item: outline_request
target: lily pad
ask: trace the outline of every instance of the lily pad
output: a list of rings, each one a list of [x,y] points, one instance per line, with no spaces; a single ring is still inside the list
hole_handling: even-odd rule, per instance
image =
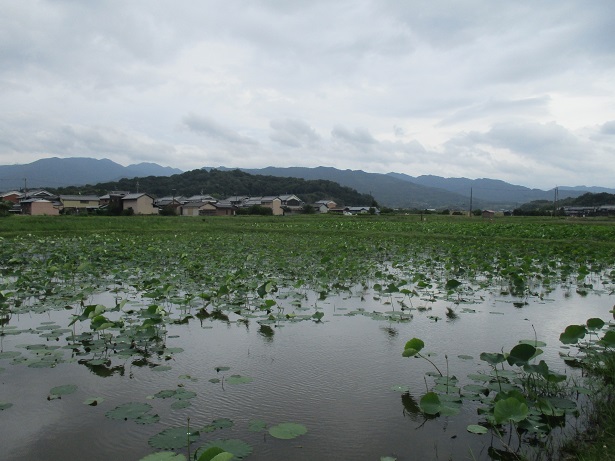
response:
[[[247,376],[235,375],[231,375],[230,377],[225,380],[229,384],[242,384],[249,383],[253,381],[253,378]]]
[[[234,424],[232,420],[225,418],[221,418],[213,421],[209,424],[203,427],[202,431],[205,432],[212,432],[219,429],[229,428],[233,426]]]
[[[83,403],[92,406],[96,406],[104,401],[104,398],[102,397],[93,397],[85,400]]]
[[[74,393],[77,389],[76,385],[69,384],[69,385],[58,386],[53,388],[50,390],[50,394],[54,396],[59,396],[66,395]]]
[[[468,425],[467,427],[467,431],[471,433],[478,434],[484,434],[488,432],[488,430],[486,427],[479,425]]]
[[[220,439],[214,440],[199,448],[195,454],[197,461],[201,455],[209,449],[215,447],[222,449],[225,452],[232,453],[236,459],[243,459],[252,453],[253,447],[239,439]]]
[[[248,426],[248,430],[254,432],[259,432],[264,431],[267,427],[267,423],[264,421],[255,419],[250,421]]]
[[[12,403],[0,401],[0,411],[2,411],[7,409],[13,406],[13,404]]]
[[[149,443],[152,447],[162,449],[175,449],[187,447],[191,443],[195,441],[199,438],[199,431],[188,433],[188,427],[173,427],[164,430],[150,438]]]
[[[280,439],[293,439],[303,434],[307,433],[307,428],[301,424],[293,423],[283,423],[273,426],[269,430],[269,434],[274,437]]]
[[[186,461],[186,457],[182,454],[177,454],[173,452],[164,451],[162,452],[155,453],[145,456],[138,461]]]
[[[111,419],[120,420],[136,419],[144,415],[149,412],[153,407],[147,403],[133,402],[132,403],[128,403],[117,406],[116,408],[107,412],[106,416]]]

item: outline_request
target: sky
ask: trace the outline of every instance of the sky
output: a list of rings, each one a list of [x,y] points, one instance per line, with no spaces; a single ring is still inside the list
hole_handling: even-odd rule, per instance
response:
[[[0,0],[0,165],[24,164],[46,157],[78,157],[107,158],[123,165],[152,162],[185,170],[220,166],[244,168],[325,166],[378,173],[500,179],[515,184],[545,189],[565,185],[615,187],[615,2],[611,0],[574,1],[430,0],[128,0]]]

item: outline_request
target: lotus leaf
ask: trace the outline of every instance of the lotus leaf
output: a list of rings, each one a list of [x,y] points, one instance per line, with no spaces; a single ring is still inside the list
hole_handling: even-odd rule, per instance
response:
[[[121,420],[136,419],[144,415],[149,412],[153,407],[147,403],[133,402],[131,403],[126,403],[118,406],[114,409],[107,412],[106,416],[111,419]]]
[[[268,424],[264,421],[260,420],[251,420],[248,426],[248,430],[254,432],[260,432],[266,429]]]
[[[397,386],[392,386],[391,389],[398,392],[409,392],[410,388],[408,385],[395,385]]]
[[[252,453],[252,447],[241,440],[237,439],[220,439],[216,440],[213,440],[199,448],[196,453],[196,459],[198,460],[200,455],[210,448],[215,447],[222,449],[225,452],[232,453],[236,459],[243,459]]]
[[[162,449],[176,449],[186,447],[191,443],[195,441],[199,438],[199,432],[188,433],[188,427],[171,427],[173,428],[168,428],[155,435],[149,439],[149,443],[152,447]]]
[[[486,353],[484,352],[480,354],[480,359],[484,361],[485,361],[491,365],[496,365],[505,361],[506,359],[504,355],[499,353]]]
[[[270,427],[268,432],[272,436],[279,439],[292,439],[304,434],[307,433],[307,428],[301,424],[293,423],[282,423],[277,425]]]
[[[91,406],[96,406],[104,401],[104,398],[102,397],[92,397],[94,398],[89,398],[84,401],[83,403]]]
[[[519,366],[524,365],[533,357],[536,352],[536,348],[532,345],[521,343],[523,344],[517,344],[510,352],[507,358],[508,363],[512,366],[515,365]]]
[[[429,392],[423,396],[420,401],[419,405],[422,411],[426,414],[431,415],[435,415],[439,413],[442,408],[441,402],[439,396],[433,392]]]
[[[5,352],[0,352],[0,359],[10,358],[14,358],[22,354],[18,351],[3,351]]]
[[[186,461],[186,457],[182,454],[177,454],[173,452],[163,451],[164,452],[159,452],[148,455],[140,459],[139,461]]]
[[[53,395],[57,396],[66,395],[74,393],[77,389],[77,385],[62,385],[64,386],[59,386],[55,387],[50,390],[50,394]]]
[[[519,422],[523,420],[527,417],[529,410],[526,404],[513,397],[508,397],[510,398],[502,399],[495,403],[494,410],[494,417],[497,424],[505,423],[510,421],[515,422]]]
[[[189,401],[185,400],[178,400],[172,403],[171,406],[171,408],[175,410],[186,408],[191,406],[191,404]]]
[[[253,381],[253,378],[246,376],[236,375],[232,375],[226,380],[228,384],[240,384],[249,383]]]
[[[0,401],[0,411],[2,411],[7,409],[13,406],[13,404],[8,402],[4,402]]]
[[[171,366],[167,366],[160,365],[152,367],[152,371],[160,372],[165,371],[171,370],[172,368]]]
[[[230,428],[234,425],[233,421],[229,419],[225,418],[221,418],[213,421],[202,429],[202,432],[212,432],[218,429]]]
[[[467,431],[471,433],[478,434],[484,434],[488,432],[488,430],[486,427],[479,425],[468,425],[467,427]]]
[[[569,325],[565,330],[560,336],[560,341],[565,344],[576,344],[579,340],[583,338],[587,332],[585,325]]]

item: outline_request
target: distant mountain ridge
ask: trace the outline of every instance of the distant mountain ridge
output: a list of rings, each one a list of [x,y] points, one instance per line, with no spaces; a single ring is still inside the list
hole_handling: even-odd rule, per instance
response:
[[[241,169],[252,174],[265,174],[275,176],[289,176],[307,179],[327,179],[355,189],[362,193],[371,193],[380,204],[396,208],[445,208],[465,210],[471,208],[513,209],[524,203],[539,200],[554,200],[554,189],[549,190],[533,189],[508,183],[504,181],[485,178],[478,179],[458,178],[448,178],[432,175],[426,175],[415,177],[400,173],[377,174],[364,172],[360,170],[340,170],[328,167],[317,167],[313,168],[295,167],[283,168],[268,167],[259,169]],[[572,187],[560,186],[558,190],[558,198],[578,197],[590,189],[595,191],[615,193],[615,189],[596,187]]]
[[[0,166],[0,191],[6,191],[15,189],[49,187],[61,187],[65,186],[91,184],[128,178],[152,176],[167,176],[183,172],[178,168],[164,167],[154,163],[142,163],[123,166],[108,159],[96,159],[84,157],[64,158],[53,157],[38,160],[28,164],[8,165]]]
[[[245,169],[240,170],[251,174],[298,178],[309,180],[328,180],[353,189],[363,194],[370,194],[380,205],[395,208],[445,208],[465,210],[471,208],[511,209],[532,201],[554,199],[554,190],[532,189],[493,179],[445,178],[433,175],[425,175],[414,177],[405,174],[392,172],[387,174],[370,173],[359,170],[343,170],[322,166],[313,168],[304,167]],[[46,187],[53,188],[115,182],[123,178],[167,177],[183,173],[180,169],[160,166],[154,163],[142,163],[124,166],[107,159],[100,160],[86,157],[66,158],[55,157],[38,160],[29,164],[0,166],[0,192],[17,189]],[[593,186],[558,186],[558,199],[580,196],[585,193],[615,193],[615,189]],[[238,168],[219,167],[214,169],[225,171]],[[211,166],[202,168],[211,171]]]

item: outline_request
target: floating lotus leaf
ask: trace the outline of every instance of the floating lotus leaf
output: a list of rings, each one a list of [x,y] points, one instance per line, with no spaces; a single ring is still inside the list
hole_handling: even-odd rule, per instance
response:
[[[13,404],[12,403],[0,401],[0,411],[2,411],[7,409],[13,406]]]
[[[89,398],[84,401],[83,403],[91,406],[96,406],[104,401],[104,398],[102,397],[92,397],[94,398]]]
[[[171,408],[175,410],[186,408],[191,406],[191,404],[189,401],[185,400],[178,400],[172,403],[171,406]]]
[[[214,383],[219,383],[222,381],[218,378],[213,378],[209,380],[209,382]]]
[[[195,456],[198,461],[200,456],[210,448],[216,447],[223,450],[225,452],[232,453],[236,459],[243,459],[252,453],[253,449],[250,445],[238,439],[217,439],[219,440],[214,440],[200,447],[197,451]]]
[[[232,459],[234,455],[225,451],[218,447],[211,447],[201,453],[197,460],[198,461],[214,461],[212,460],[220,461],[221,458],[218,457],[226,454],[231,456],[230,457],[226,456],[225,459]]]
[[[234,424],[232,420],[225,418],[221,418],[213,421],[202,429],[203,432],[212,432],[219,429],[229,428],[233,426]]]
[[[385,456],[386,457],[382,457],[381,456],[380,461],[397,461],[397,458],[393,457]]]
[[[160,418],[158,414],[154,414],[146,413],[133,420],[138,424],[143,425],[152,424],[156,423],[160,421]]]
[[[0,359],[13,358],[17,357],[17,356],[21,355],[21,352],[17,351],[3,351],[5,352],[0,352]]]
[[[267,428],[267,424],[265,421],[259,420],[251,420],[248,426],[248,430],[254,432],[259,432],[263,431]]]
[[[53,395],[57,396],[66,395],[74,393],[77,389],[76,385],[69,384],[69,385],[58,386],[53,388],[50,390],[50,394]]]
[[[216,372],[225,371],[231,370],[230,369],[230,367],[226,366],[219,366],[215,367]]]
[[[496,365],[505,361],[506,359],[504,355],[499,353],[485,353],[485,352],[480,354],[480,359],[492,365]]]
[[[409,392],[410,388],[409,386],[405,385],[394,385],[396,386],[392,386],[391,389],[392,390],[399,392]]]
[[[425,413],[429,415],[436,415],[441,411],[442,407],[441,402],[439,396],[433,392],[429,392],[423,396],[420,401],[419,405],[421,410]]]
[[[156,398],[160,398],[162,399],[171,398],[175,396],[177,391],[175,390],[164,390],[160,391],[153,396]]]
[[[149,439],[149,443],[152,447],[162,449],[175,449],[187,447],[191,443],[195,441],[199,438],[199,431],[188,434],[188,427],[173,427],[164,430]]]
[[[177,454],[173,452],[163,451],[164,452],[159,452],[148,455],[140,459],[139,461],[186,461],[186,457],[182,454]]]
[[[133,402],[120,405],[114,409],[107,412],[106,416],[111,419],[121,420],[136,419],[144,415],[149,412],[153,407],[147,403]]]
[[[293,423],[282,423],[277,425],[270,427],[268,432],[272,436],[279,439],[293,439],[303,434],[307,433],[307,428],[301,424]]]
[[[479,425],[468,425],[467,427],[467,431],[471,433],[478,434],[484,434],[488,432],[488,430],[486,427]]]
[[[160,372],[165,371],[171,370],[173,368],[170,366],[164,366],[160,365],[152,368],[152,371]]]
[[[247,376],[235,375],[231,375],[230,377],[225,380],[229,384],[240,384],[249,383],[253,381],[253,378]]]
[[[458,358],[464,360],[473,360],[474,357],[469,355],[458,355]]]

